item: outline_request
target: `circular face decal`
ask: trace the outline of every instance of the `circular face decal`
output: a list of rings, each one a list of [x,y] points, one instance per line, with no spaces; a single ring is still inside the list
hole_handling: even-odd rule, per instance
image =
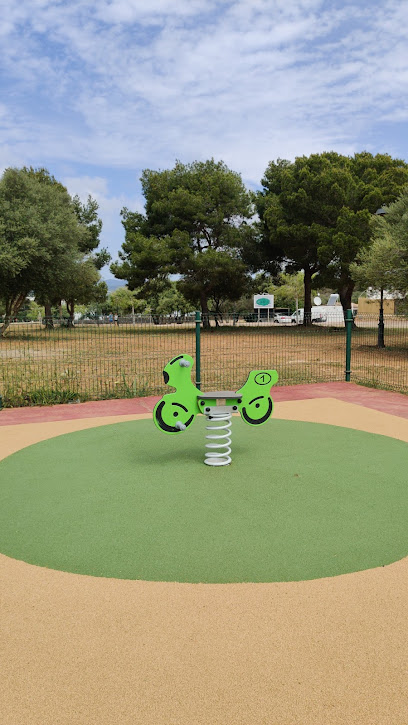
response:
[[[248,424],[255,425],[259,425],[267,421],[272,413],[273,405],[271,398],[268,396],[258,396],[250,401],[242,407],[241,414],[243,418]]]
[[[180,421],[184,427],[188,427],[194,419],[194,413],[191,415],[187,407],[180,403],[162,400],[155,409],[154,413],[156,421],[160,429],[168,433],[178,433],[184,429],[176,426],[176,422]]]
[[[270,374],[265,372],[261,372],[256,375],[254,381],[259,385],[265,385],[269,383],[270,383],[272,378]]]

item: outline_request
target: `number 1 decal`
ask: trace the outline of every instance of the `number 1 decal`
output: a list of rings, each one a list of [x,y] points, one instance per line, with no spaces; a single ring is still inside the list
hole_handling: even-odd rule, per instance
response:
[[[271,382],[272,377],[269,373],[261,372],[262,373],[258,373],[255,377],[255,382],[259,385],[265,385]]]

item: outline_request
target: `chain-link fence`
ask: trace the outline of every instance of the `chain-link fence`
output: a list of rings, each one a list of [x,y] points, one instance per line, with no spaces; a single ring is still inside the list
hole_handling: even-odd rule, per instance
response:
[[[299,383],[333,381],[344,380],[345,360],[345,338],[344,321],[341,327],[323,327],[317,324],[306,328],[293,322],[290,317],[281,316],[279,322],[275,322],[273,317],[262,316],[252,313],[248,313],[242,316],[223,315],[218,324],[202,330],[201,337],[201,371],[202,389],[238,389],[245,381],[250,370],[266,368],[279,370],[279,385],[287,385]]]
[[[384,328],[382,332],[378,317],[367,315],[358,315],[355,321],[356,326],[352,334],[351,381],[369,386],[408,394],[408,316],[384,315]]]
[[[194,318],[180,321],[166,318],[133,316],[134,318],[119,318],[118,323],[101,320],[76,322],[73,327],[67,327],[65,322],[53,321],[53,326],[37,323],[13,323],[0,342],[0,391],[4,406],[40,405],[81,400],[133,397],[160,394],[164,389],[162,370],[169,358],[183,352],[195,355]]]
[[[78,321],[71,328],[66,321],[43,322],[12,323],[4,336],[0,338],[0,395],[4,406],[40,405],[82,400],[148,396],[166,392],[161,370],[169,359],[181,353],[189,353],[196,359],[196,316],[175,317],[135,315],[115,322],[108,319]],[[293,317],[282,315],[277,318],[254,312],[211,315],[198,326],[201,351],[201,389],[237,389],[244,383],[250,369],[275,368],[279,373],[279,385],[302,383],[341,381],[345,379],[346,342],[345,327],[341,311],[337,308],[330,318],[327,314],[309,327],[298,325]],[[386,316],[384,322],[384,347],[379,347],[378,320],[371,316],[358,315],[353,326],[351,353],[351,381],[408,394],[408,317]]]

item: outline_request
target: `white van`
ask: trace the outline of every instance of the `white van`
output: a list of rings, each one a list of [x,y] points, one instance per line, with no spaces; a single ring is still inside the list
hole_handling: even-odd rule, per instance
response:
[[[311,316],[312,322],[325,322],[326,320],[323,307],[321,306],[313,306],[311,309]],[[301,308],[292,314],[291,318],[293,323],[298,324],[303,324],[304,318],[304,308]]]
[[[344,313],[342,305],[336,305],[334,306],[325,306],[326,325],[345,326]]]
[[[344,325],[344,315],[342,306],[334,305],[322,305],[320,306],[313,306],[311,311],[312,323],[325,323],[327,326],[332,325]],[[291,316],[293,324],[303,324],[304,318],[304,308],[300,308],[297,315],[295,311]]]

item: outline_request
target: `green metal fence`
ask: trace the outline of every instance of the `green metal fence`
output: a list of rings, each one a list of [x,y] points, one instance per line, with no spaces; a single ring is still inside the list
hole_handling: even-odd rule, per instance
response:
[[[196,360],[197,378],[203,389],[238,389],[246,379],[249,370],[266,367],[278,369],[280,385],[316,382],[344,381],[347,377],[353,382],[408,393],[408,317],[385,317],[384,347],[378,347],[378,318],[358,315],[354,322],[350,320],[351,342],[347,358],[345,325],[338,313],[331,319],[327,318],[307,328],[288,322],[278,322],[249,312],[244,314],[217,315],[202,321],[199,314],[183,318],[170,318],[153,315],[119,319],[119,326],[103,320],[77,322],[73,328],[67,328],[58,319],[51,330],[40,323],[13,323],[4,337],[0,338],[0,394],[3,405],[7,407],[162,394],[166,390],[161,371],[170,358],[182,352],[191,354]]]
[[[353,331],[352,336],[351,381],[365,385],[408,394],[408,316],[384,316],[384,347],[379,346],[381,339],[378,327],[378,317],[365,315],[356,317],[356,327]]]
[[[292,324],[275,323],[249,313],[238,320],[233,316],[223,316],[217,327],[213,326],[209,329],[203,329],[201,335],[201,377],[203,389],[237,389],[242,385],[251,369],[276,368],[279,373],[279,385],[286,385],[309,382],[344,381],[345,359],[345,328],[324,328],[314,324],[309,328]]]
[[[122,318],[118,325],[100,322],[87,321],[68,328],[55,321],[53,329],[47,329],[39,323],[14,323],[0,342],[0,390],[4,406],[15,406],[47,404],[82,400],[148,396],[161,393],[164,388],[162,370],[168,359],[181,351],[195,355],[194,320],[187,320],[181,324],[167,319],[135,316],[134,320]]]

